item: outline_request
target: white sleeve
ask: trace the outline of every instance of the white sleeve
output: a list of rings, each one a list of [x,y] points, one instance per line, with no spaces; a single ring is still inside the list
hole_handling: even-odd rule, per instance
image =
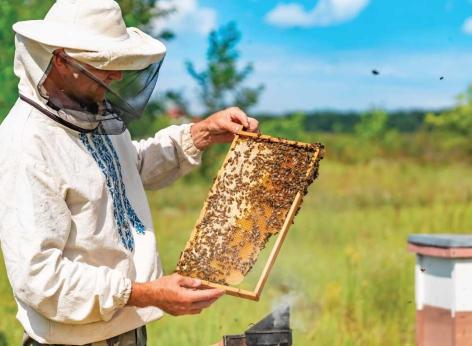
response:
[[[195,167],[200,166],[202,152],[195,146],[191,137],[190,130],[192,124],[186,124],[178,126],[174,125],[157,132],[155,136],[145,140],[133,141],[138,157],[138,168],[143,184],[146,189],[158,189],[166,186],[170,184],[180,177],[191,171]]]
[[[15,296],[50,320],[71,324],[82,324],[110,320],[115,312],[126,304],[131,291],[131,281],[120,272],[106,267],[98,267],[74,261],[64,257],[62,253],[68,238],[71,227],[71,216],[65,200],[67,191],[54,173],[49,171],[42,165],[21,161],[16,175],[14,186],[9,190],[13,192],[9,202],[8,221],[2,233],[2,247],[9,276]]]

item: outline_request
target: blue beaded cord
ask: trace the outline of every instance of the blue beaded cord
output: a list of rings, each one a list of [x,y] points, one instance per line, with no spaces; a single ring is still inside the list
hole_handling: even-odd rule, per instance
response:
[[[126,196],[125,185],[122,176],[122,171],[119,159],[117,154],[113,146],[111,141],[108,136],[103,136],[107,144],[110,149],[116,164],[120,179],[121,184],[121,188],[123,192],[125,206],[127,213],[128,217],[132,223],[137,232],[144,235],[145,229],[143,224],[139,218],[136,214],[130,203],[128,198]]]
[[[113,214],[120,238],[125,248],[133,252],[135,244],[131,228],[132,226],[138,234],[144,234],[145,228],[143,224],[132,207],[127,197],[122,175],[121,170],[121,166],[116,152],[114,149],[110,139],[106,135],[90,134],[90,138],[82,132],[79,137],[86,148],[98,165],[106,180],[107,188],[112,198],[113,204]]]

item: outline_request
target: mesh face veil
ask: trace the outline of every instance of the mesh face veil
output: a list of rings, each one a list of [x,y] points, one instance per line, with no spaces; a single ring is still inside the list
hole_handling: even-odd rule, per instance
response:
[[[155,88],[163,59],[141,70],[119,71],[99,70],[89,65],[81,63],[67,55],[63,50],[56,50],[44,76],[38,84],[38,90],[40,95],[47,100],[47,105],[57,111],[57,115],[64,120],[82,129],[86,132],[114,135],[123,133],[130,122],[141,117]]]

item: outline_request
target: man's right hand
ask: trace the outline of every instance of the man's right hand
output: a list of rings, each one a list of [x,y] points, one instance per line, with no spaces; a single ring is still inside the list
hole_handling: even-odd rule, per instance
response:
[[[201,280],[182,276],[178,274],[173,274],[168,276],[164,276],[154,281],[143,283],[133,283],[131,293],[127,305],[140,307],[155,306],[174,316],[200,313],[203,309],[208,307],[220,297],[224,294],[224,290],[212,288],[208,289],[199,288],[201,285]]]

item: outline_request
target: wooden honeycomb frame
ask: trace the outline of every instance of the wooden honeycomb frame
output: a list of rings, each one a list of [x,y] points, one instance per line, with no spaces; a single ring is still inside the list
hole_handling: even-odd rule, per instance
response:
[[[193,249],[195,239],[199,237],[197,228],[201,223],[209,209],[209,199],[219,179],[221,180],[226,173],[225,168],[230,158],[232,152],[241,141],[252,141],[273,143],[280,144],[285,147],[290,146],[310,152],[311,158],[305,161],[304,179],[305,185],[302,190],[295,191],[291,191],[292,195],[296,192],[292,202],[288,209],[286,216],[280,220],[281,227],[275,232],[267,236],[267,231],[265,235],[268,239],[272,234],[276,234],[276,239],[256,286],[253,291],[246,290],[226,284],[218,283],[206,280],[202,277],[197,277],[202,279],[203,286],[223,289],[227,294],[246,299],[257,301],[259,298],[284,241],[290,226],[293,222],[294,218],[300,207],[304,195],[308,186],[317,176],[319,161],[322,157],[324,147],[320,144],[310,144],[286,140],[263,135],[240,131],[236,136],[227,155],[223,164],[218,173],[213,186],[205,202],[196,224],[177,266],[177,271],[184,275],[195,277],[199,275],[192,275],[186,272],[187,268],[184,256],[185,252]],[[241,275],[245,276],[257,259],[259,253],[256,253],[255,259],[250,268],[246,273]],[[239,228],[243,229],[246,227],[242,226]]]

